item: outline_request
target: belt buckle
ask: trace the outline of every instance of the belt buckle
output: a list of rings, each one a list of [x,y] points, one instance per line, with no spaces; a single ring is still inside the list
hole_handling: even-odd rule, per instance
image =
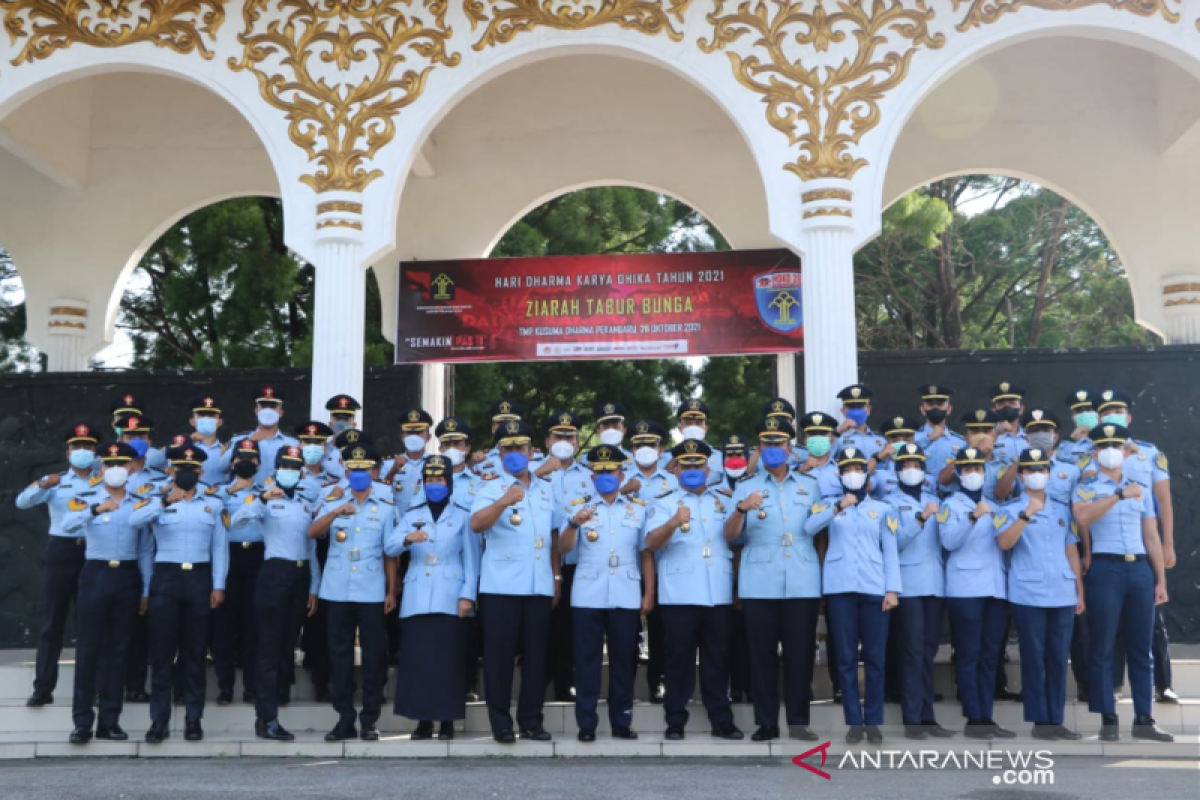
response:
[[[302,560],[298,560],[294,562],[296,567],[299,568],[303,568],[307,563],[306,561]]]
[[[1136,562],[1136,555],[1132,554],[1126,554],[1123,559],[1127,562]]]
[[[620,566],[620,557],[614,554],[609,556],[608,565],[611,568],[615,568]]]
[[[426,553],[424,559],[424,566],[435,566],[439,563],[438,558],[436,553]]]
[[[84,546],[87,537],[78,537],[74,539],[76,546]]]
[[[111,568],[118,568],[120,565],[120,561],[116,560],[110,560],[107,565]]]
[[[193,563],[181,563],[181,569],[185,571],[193,571]]]
[[[785,533],[781,535],[781,546],[786,547],[791,547],[793,544],[793,534],[789,533]]]
[[[252,545],[252,542],[246,541],[245,541],[241,543],[241,545],[242,549],[247,550],[251,549]]]

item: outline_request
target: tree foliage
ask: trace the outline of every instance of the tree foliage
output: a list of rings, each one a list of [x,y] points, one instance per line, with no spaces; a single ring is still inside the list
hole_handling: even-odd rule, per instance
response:
[[[16,268],[8,252],[0,246],[0,372],[30,371],[40,368],[40,359],[37,353],[25,340],[26,316],[24,303],[20,298],[23,294]]]

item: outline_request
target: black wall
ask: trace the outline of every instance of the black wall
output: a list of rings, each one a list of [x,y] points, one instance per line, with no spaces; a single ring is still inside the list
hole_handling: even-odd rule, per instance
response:
[[[44,506],[23,512],[15,508],[16,495],[38,476],[65,468],[64,432],[72,425],[83,421],[110,432],[109,403],[125,392],[136,394],[146,406],[145,412],[156,424],[155,442],[160,444],[176,433],[189,433],[190,397],[209,391],[221,397],[226,419],[221,438],[254,427],[253,404],[257,388],[268,381],[282,388],[288,397],[282,427],[287,429],[308,419],[310,378],[308,370],[287,369],[170,373],[96,373],[0,375],[0,647],[30,647],[35,641],[41,617],[43,560],[48,516]],[[418,367],[389,367],[366,372],[364,430],[372,433],[382,453],[390,454],[397,445],[397,420],[403,410],[416,403],[420,385]],[[328,415],[321,411],[317,418],[326,421]]]
[[[1005,379],[1028,390],[1027,405],[1043,405],[1053,410],[1066,425],[1071,418],[1064,401],[1069,392],[1082,388],[1120,388],[1134,397],[1132,436],[1156,444],[1170,461],[1177,567],[1167,572],[1170,601],[1163,612],[1171,639],[1192,642],[1200,641],[1200,448],[1200,346],[1167,346],[1163,347],[1042,350],[861,352],[859,357],[860,379],[875,391],[871,426],[890,415],[901,414],[919,416],[917,386],[929,382],[943,383],[955,389],[954,417],[979,407],[990,408],[989,387]],[[799,377],[798,397],[804,397],[802,355],[796,364]],[[833,408],[812,410],[839,411]]]

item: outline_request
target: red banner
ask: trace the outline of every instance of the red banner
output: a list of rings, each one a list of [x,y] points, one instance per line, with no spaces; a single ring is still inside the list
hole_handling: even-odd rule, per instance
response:
[[[729,354],[755,354],[799,351],[803,340],[801,277],[798,257],[786,249],[695,253],[495,259],[401,263],[396,363],[682,357]]]

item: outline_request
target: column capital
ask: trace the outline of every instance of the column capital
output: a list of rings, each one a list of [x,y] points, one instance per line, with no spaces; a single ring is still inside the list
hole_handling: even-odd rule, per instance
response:
[[[849,231],[854,230],[853,213],[853,193],[851,181],[841,178],[822,178],[804,182],[801,191],[801,216],[800,229],[802,234],[815,230],[834,229]]]
[[[332,242],[361,245],[364,240],[364,207],[363,194],[356,192],[337,191],[339,192],[324,192],[316,195],[315,242],[319,245]]]
[[[67,372],[86,371],[88,367],[88,357],[84,347],[84,341],[88,332],[90,306],[87,301],[75,299],[57,299],[50,304],[47,322],[47,345],[45,350],[47,357],[47,369],[51,372]]]
[[[1200,273],[1167,275],[1162,278],[1162,296],[1163,312],[1166,319],[1167,344],[1200,344]]]

